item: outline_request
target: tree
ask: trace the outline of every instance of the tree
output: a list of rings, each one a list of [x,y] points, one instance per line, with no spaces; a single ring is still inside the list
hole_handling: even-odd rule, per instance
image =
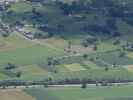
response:
[[[17,72],[16,75],[17,78],[20,78],[22,73],[21,72]]]
[[[88,58],[88,54],[84,54],[83,57],[83,58],[87,59],[85,58]]]
[[[83,41],[82,44],[84,47],[88,47],[88,42],[87,41]]]
[[[60,3],[60,7],[63,11],[65,16],[66,15],[72,14],[72,8],[69,4],[65,3]]]
[[[57,25],[57,30],[60,35],[61,35],[61,32],[64,31],[64,25],[60,24]]]
[[[112,30],[116,30],[117,29],[116,22],[116,18],[110,17],[112,18],[107,19],[106,21],[107,27],[111,28]]]
[[[116,63],[113,63],[112,67],[113,66],[115,69],[117,67]]]
[[[114,41],[113,44],[113,45],[117,45],[120,44],[120,40],[118,39]]]
[[[32,8],[32,12],[33,14],[37,14],[36,8]]]
[[[108,71],[110,69],[107,67],[105,67],[105,71]]]
[[[93,48],[93,49],[95,52],[98,48],[97,44],[95,44]]]
[[[68,49],[71,49],[72,44],[71,41],[68,41]]]
[[[86,87],[87,89],[87,83],[85,82],[83,82],[81,88],[85,89]]]
[[[119,57],[123,57],[127,54],[123,51],[122,51],[119,53]]]
[[[49,66],[52,65],[53,59],[54,58],[48,57],[47,61]]]
[[[48,83],[45,83],[43,84],[45,88],[48,88]]]
[[[2,33],[2,36],[6,38],[7,37],[9,36],[9,33]]]
[[[97,38],[93,37],[87,37],[87,38],[83,40],[82,44],[84,47],[88,47],[90,45],[96,44],[97,40]]]
[[[98,86],[99,85],[97,80],[96,82],[96,86]]]
[[[10,70],[16,68],[18,66],[14,65],[16,64],[8,63],[5,67],[6,70]]]

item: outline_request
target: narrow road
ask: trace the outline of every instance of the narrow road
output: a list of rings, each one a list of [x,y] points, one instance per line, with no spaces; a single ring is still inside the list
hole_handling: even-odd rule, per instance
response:
[[[0,87],[0,89],[20,89],[33,88],[45,88],[45,86],[43,85],[30,85],[28,86],[10,86],[3,88],[4,87]],[[82,84],[67,84],[65,85],[48,85],[48,88],[81,88]],[[133,85],[133,82],[128,82],[124,83],[111,83],[111,86],[124,86]],[[107,86],[103,86],[100,84],[99,83],[97,87],[96,84],[87,84],[87,88],[97,88],[95,87],[103,88]]]

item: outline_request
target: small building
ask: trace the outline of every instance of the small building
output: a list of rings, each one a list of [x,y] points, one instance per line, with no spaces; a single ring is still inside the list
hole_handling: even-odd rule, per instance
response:
[[[25,36],[29,39],[31,39],[31,41],[34,37],[33,33],[31,32],[25,32],[24,35]]]
[[[131,43],[126,43],[126,44],[122,46],[123,48],[129,51],[133,51],[133,44]]]

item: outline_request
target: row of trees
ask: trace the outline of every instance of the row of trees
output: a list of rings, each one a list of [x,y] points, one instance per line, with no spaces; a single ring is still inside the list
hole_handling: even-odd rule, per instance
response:
[[[14,86],[15,89],[17,86],[26,86],[24,87],[28,88],[28,86],[41,85],[41,86],[43,85],[44,87],[48,87],[50,85],[59,85],[74,84],[81,84],[81,88],[86,88],[87,86],[87,84],[95,84],[95,86],[111,86],[113,82],[114,83],[123,83],[132,82],[132,80],[126,79],[123,80],[119,79],[114,80],[116,79],[107,79],[99,80],[85,79],[81,79],[83,80],[76,78],[78,79],[71,79],[57,80],[55,81],[51,78],[49,78],[44,80],[38,81],[34,81],[18,80],[6,80],[0,81],[0,87],[5,88],[10,86]]]

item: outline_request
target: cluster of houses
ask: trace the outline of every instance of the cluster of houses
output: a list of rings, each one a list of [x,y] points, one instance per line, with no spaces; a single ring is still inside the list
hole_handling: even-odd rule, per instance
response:
[[[17,31],[21,33],[26,37],[27,37],[27,38],[32,40],[34,37],[33,33],[27,30],[25,30],[24,26],[23,28],[18,26],[17,26],[15,27],[16,31]]]
[[[26,1],[24,0],[0,0],[0,11],[1,11],[5,10],[6,6],[10,4],[15,3],[21,1]]]
[[[13,3],[20,1],[21,0],[0,0],[0,5],[6,4]]]
[[[131,42],[130,44],[126,44],[125,49],[130,50],[128,51],[133,51],[133,44]]]

